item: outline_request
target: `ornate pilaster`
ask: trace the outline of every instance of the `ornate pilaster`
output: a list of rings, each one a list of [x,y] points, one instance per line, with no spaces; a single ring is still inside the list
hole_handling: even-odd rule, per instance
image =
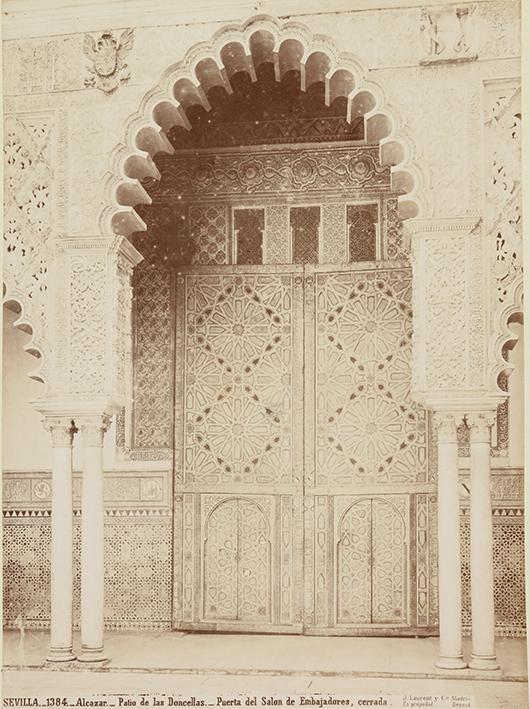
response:
[[[436,664],[438,668],[455,670],[467,667],[463,659],[462,641],[460,549],[460,530],[457,427],[461,421],[462,417],[451,412],[436,412],[433,418],[438,434],[438,544],[439,582],[439,615],[440,637],[439,655]]]
[[[482,229],[478,217],[461,217],[463,218],[407,220],[404,224],[411,238],[413,282],[413,390],[416,400],[426,404],[430,394],[446,392],[450,397],[486,388],[485,372],[487,348],[485,328],[485,310],[487,299],[484,286],[485,280]]]
[[[470,431],[471,479],[470,518],[470,555],[471,577],[472,633],[472,655],[469,666],[478,670],[498,670],[499,666],[496,659],[495,648],[494,584],[493,565],[493,528],[490,486],[491,482],[490,459],[491,429],[495,420],[495,411],[473,412],[465,418]]]
[[[83,441],[83,458],[81,544],[81,653],[77,660],[84,662],[102,662],[107,659],[103,650],[104,600],[104,517],[103,494],[103,440],[111,418],[105,413],[81,416],[76,419],[76,424],[81,432]]]
[[[85,237],[81,238],[63,238],[56,241],[58,273],[60,278],[55,301],[55,321],[54,340],[57,344],[52,394],[84,397],[108,394],[115,398],[117,406],[122,405],[126,395],[125,378],[126,358],[130,353],[131,286],[130,281],[134,266],[143,258],[125,237]]]

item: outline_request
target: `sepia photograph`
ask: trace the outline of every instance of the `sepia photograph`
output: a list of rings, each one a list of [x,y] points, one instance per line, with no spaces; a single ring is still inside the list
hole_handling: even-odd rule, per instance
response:
[[[528,707],[525,576],[523,265],[522,206],[521,2],[512,0],[206,0],[4,0],[2,6],[3,216],[2,477],[3,619],[2,704],[9,707],[394,707],[412,709],[524,709]]]

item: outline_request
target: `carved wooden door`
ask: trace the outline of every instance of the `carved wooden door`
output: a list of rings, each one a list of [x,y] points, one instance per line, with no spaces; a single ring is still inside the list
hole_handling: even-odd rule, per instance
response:
[[[175,628],[337,634],[392,627],[398,633],[411,626],[409,595],[409,549],[411,494],[426,475],[425,416],[410,399],[410,270],[396,262],[391,265],[379,263],[337,268],[313,266],[225,266],[188,269],[176,277],[177,328],[176,361],[175,520]]]
[[[302,631],[303,436],[303,270],[298,266],[279,267],[223,266],[192,269],[176,277],[177,329],[176,359],[175,528],[175,627],[188,628],[282,632]]]
[[[359,263],[341,266],[305,266],[305,426],[304,430],[305,568],[304,620],[306,632],[318,634],[334,633],[351,634],[369,632],[406,632],[412,625],[408,554],[410,547],[410,511],[418,485],[426,483],[427,471],[425,413],[411,400],[411,279],[408,265],[396,261]]]

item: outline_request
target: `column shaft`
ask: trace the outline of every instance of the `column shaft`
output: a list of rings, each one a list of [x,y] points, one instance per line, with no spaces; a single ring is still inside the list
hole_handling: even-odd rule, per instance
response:
[[[460,547],[460,524],[458,462],[458,452],[455,420],[452,415],[437,416],[438,432],[438,540],[439,590],[439,621],[440,635],[439,656],[435,666],[445,669],[461,669],[466,667],[463,657],[462,644]]]
[[[77,660],[84,662],[99,662],[107,660],[103,648],[104,604],[104,511],[103,488],[103,434],[106,429],[106,424],[100,422],[80,425],[83,435],[82,521],[81,528],[82,539],[81,546],[81,653]]]
[[[493,559],[493,531],[490,483],[490,448],[492,416],[474,415],[467,418],[470,430],[471,476],[470,520],[470,557],[471,579],[472,633],[472,656],[469,665],[472,669],[497,670],[499,666],[496,659],[495,648],[494,582]]]
[[[47,660],[53,662],[74,660],[72,636],[73,610],[73,511],[72,488],[72,443],[73,431],[69,420],[57,423],[46,423],[51,432],[53,448],[52,455],[52,498],[51,521],[51,621],[50,646]]]

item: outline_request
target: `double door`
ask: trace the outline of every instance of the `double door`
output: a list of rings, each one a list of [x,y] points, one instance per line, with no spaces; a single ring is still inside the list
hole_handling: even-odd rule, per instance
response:
[[[393,262],[334,268],[319,266],[226,266],[189,269],[176,275],[176,323],[174,599],[175,628],[265,632],[350,633],[391,627],[397,630],[410,628],[410,512],[414,488],[425,473],[425,419],[410,399],[410,273],[406,265]]]

